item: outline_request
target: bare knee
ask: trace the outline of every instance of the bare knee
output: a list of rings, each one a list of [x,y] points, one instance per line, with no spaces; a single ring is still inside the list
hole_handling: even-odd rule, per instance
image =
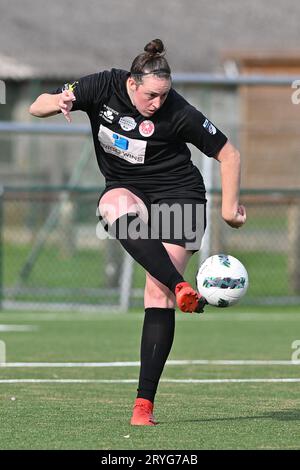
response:
[[[122,188],[116,188],[111,190],[110,190],[102,196],[99,202],[99,212],[104,221],[111,225],[115,220],[119,218],[123,215],[129,213],[134,213],[138,211],[138,206],[134,196],[129,190]]]

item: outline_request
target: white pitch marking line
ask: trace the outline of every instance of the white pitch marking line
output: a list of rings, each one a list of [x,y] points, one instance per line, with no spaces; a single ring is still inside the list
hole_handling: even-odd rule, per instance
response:
[[[280,378],[268,379],[261,378],[257,379],[166,379],[162,379],[162,381],[173,383],[291,383],[295,382],[296,383],[300,382],[300,378]]]
[[[262,378],[260,379],[161,379],[161,382],[168,383],[191,383],[196,384],[217,383],[221,384],[222,383],[300,383],[300,378],[288,378],[266,379]],[[110,380],[94,379],[1,379],[0,383],[8,384],[27,383],[67,383],[71,384],[80,383],[84,383],[88,384],[90,383],[99,384],[122,383],[131,383],[129,384],[137,383],[137,379],[114,379]]]
[[[140,361],[133,361],[131,362],[62,362],[64,363],[56,362],[51,363],[47,362],[12,362],[0,363],[0,367],[13,368],[75,368],[92,367],[96,368],[115,367],[140,367]],[[170,366],[177,365],[228,365],[232,366],[247,365],[267,366],[276,365],[284,365],[291,366],[300,365],[300,360],[295,361],[285,360],[170,360],[165,364]]]
[[[69,321],[70,317],[77,321],[119,321],[120,319],[128,321],[141,321],[145,315],[139,313],[133,314],[126,314],[118,312],[84,312],[72,311],[74,312],[50,313],[32,313],[27,312],[17,313],[19,312],[5,313],[1,314],[1,318],[16,321],[19,319],[26,319],[26,321],[65,321]],[[238,313],[240,312],[232,313],[228,312],[218,313],[211,312],[203,314],[198,320],[213,321],[284,321],[286,322],[291,321],[298,322],[300,319],[300,312],[286,313],[281,313]],[[179,313],[175,320],[178,321],[192,320],[192,317],[188,317],[184,314]]]
[[[23,332],[36,331],[40,328],[38,326],[30,325],[20,325],[4,324],[0,324],[0,332]]]

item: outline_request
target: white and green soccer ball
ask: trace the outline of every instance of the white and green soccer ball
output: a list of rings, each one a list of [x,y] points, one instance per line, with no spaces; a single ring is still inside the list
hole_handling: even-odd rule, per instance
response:
[[[207,301],[211,305],[219,307],[228,307],[238,302],[245,294],[248,288],[249,280],[247,271],[243,264],[237,259],[230,255],[222,254],[217,254],[206,259],[200,267],[196,277],[197,287],[199,292]]]

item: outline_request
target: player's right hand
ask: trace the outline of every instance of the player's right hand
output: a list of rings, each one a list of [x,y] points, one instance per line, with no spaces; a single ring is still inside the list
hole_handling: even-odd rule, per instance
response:
[[[70,124],[71,121],[70,112],[73,106],[73,101],[77,100],[76,99],[74,93],[70,90],[65,90],[60,94],[60,98],[58,102],[58,105],[61,111],[64,115],[66,119]]]

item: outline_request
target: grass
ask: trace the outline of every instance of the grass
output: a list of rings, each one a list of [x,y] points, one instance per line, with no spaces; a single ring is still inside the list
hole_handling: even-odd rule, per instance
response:
[[[300,449],[299,428],[300,412],[299,383],[167,383],[161,382],[157,395],[155,413],[161,424],[154,428],[135,428],[128,425],[137,383],[16,383],[12,384],[0,383],[1,420],[0,449],[149,449]],[[0,339],[6,343],[7,362],[83,362],[138,361],[140,337],[143,319],[141,310],[126,314],[58,313],[5,311],[0,314],[0,324],[35,326],[36,330],[24,332],[0,332]],[[169,359],[291,360],[293,340],[299,339],[300,323],[300,307],[255,308],[237,306],[230,309],[218,310],[209,307],[204,316],[177,314],[175,342]],[[299,366],[273,365],[209,365],[165,366],[163,379],[299,378]],[[137,380],[138,367],[40,368],[0,368],[1,379],[128,379]]]

